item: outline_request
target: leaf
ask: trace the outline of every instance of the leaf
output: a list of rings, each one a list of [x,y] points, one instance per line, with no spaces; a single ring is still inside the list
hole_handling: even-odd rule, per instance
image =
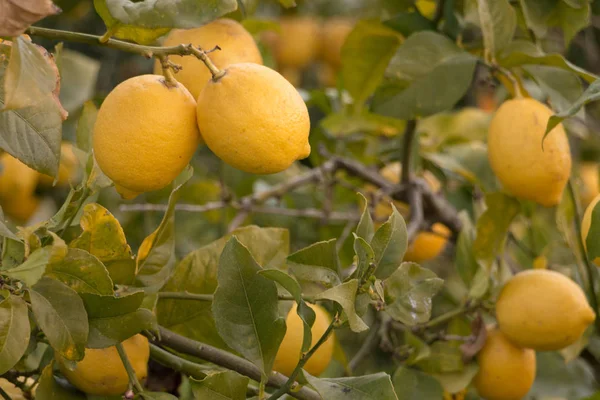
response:
[[[40,377],[39,383],[35,390],[35,400],[84,400],[88,397],[81,392],[77,391],[73,388],[69,389],[57,382],[53,375],[53,362],[44,368]]]
[[[190,179],[193,174],[193,169],[188,166],[173,182],[173,189],[169,197],[167,209],[159,226],[154,232],[144,239],[138,251],[136,262],[137,266],[136,281],[146,288],[147,291],[157,291],[164,285],[169,278],[175,265],[175,206],[179,198],[181,188]]]
[[[80,293],[82,299],[89,318],[89,336],[87,339],[87,347],[94,348],[103,348],[115,345],[140,332],[145,329],[149,330],[154,327],[155,320],[153,315],[148,309],[140,308],[144,299],[144,292],[140,291],[139,292],[120,294],[119,296],[111,295],[105,296],[89,293]]]
[[[293,275],[300,280],[315,282],[322,284],[327,287],[335,286],[341,283],[339,275],[339,262],[337,254],[336,242],[335,238],[328,241],[317,242],[288,256],[287,260],[290,269]]]
[[[577,114],[582,107],[590,102],[600,100],[600,79],[593,82],[573,104],[568,108],[561,112],[557,113],[550,117],[546,129],[546,135],[555,127],[559,124],[565,119],[574,115]]]
[[[192,378],[190,381],[195,400],[245,400],[249,379],[233,371],[223,371],[210,374],[201,380],[196,380]]]
[[[357,193],[362,200],[363,206],[363,211],[356,230],[356,235],[362,238],[369,243],[370,243],[374,235],[374,226],[373,222],[368,206],[368,201],[362,193]]]
[[[391,204],[392,209],[392,213],[388,219],[376,232],[370,244],[373,249],[377,266],[375,274],[378,278],[383,279],[391,275],[398,267],[401,263],[408,245],[408,240],[406,226],[404,219],[393,204]]]
[[[146,400],[177,400],[179,399],[175,396],[171,394],[162,392],[155,392],[146,391],[139,393],[139,398]]]
[[[461,211],[460,215],[462,223],[462,228],[458,236],[456,247],[456,259],[455,264],[459,275],[467,287],[470,287],[479,268],[477,261],[473,252],[473,245],[476,235],[476,230],[468,215],[465,211]]]
[[[369,269],[370,269],[372,265],[376,265],[374,252],[370,245],[362,238],[355,235],[354,246],[354,250],[356,255],[358,259],[358,263],[355,275],[359,282],[361,282],[369,277],[365,275]]]
[[[401,45],[388,67],[387,74],[391,80],[380,87],[373,100],[372,109],[379,114],[400,119],[411,119],[428,116],[453,107],[456,102],[461,98],[470,86],[477,61],[473,56],[458,47],[445,36],[429,31],[421,31],[412,35]]]
[[[62,133],[62,117],[52,96],[46,96],[33,106],[14,110],[5,110],[0,112],[0,148],[17,158],[30,167],[40,172],[54,177],[58,171]],[[4,85],[0,85],[0,110],[4,109],[7,101]],[[6,67],[0,62],[0,83],[8,74]]]
[[[497,53],[504,49],[511,41],[515,32],[517,19],[515,11],[511,6],[508,0],[477,0],[478,10],[483,36],[485,50],[494,60]]]
[[[5,222],[4,214],[1,208],[0,209],[0,236],[9,239],[16,241],[20,241],[20,240],[8,227]],[[2,269],[0,266],[0,270]]]
[[[89,329],[87,316],[83,302],[74,290],[54,279],[44,277],[29,291],[33,313],[37,323],[46,336],[51,345],[60,355],[68,360],[77,361],[83,359],[85,346],[87,342]]]
[[[279,317],[277,289],[274,282],[256,273],[262,269],[245,246],[234,236],[229,240],[220,257],[218,273],[218,286],[215,292],[212,309],[217,329],[220,335],[227,344],[257,366],[264,378],[270,372],[279,346],[286,331],[284,319]]]
[[[135,265],[132,261],[133,257],[122,228],[118,221],[107,209],[96,203],[91,203],[84,206],[80,224],[83,231],[80,235],[69,244],[70,247],[82,249],[95,256],[105,265],[114,283],[131,283],[131,278],[135,272]]]
[[[82,53],[68,49],[63,49],[58,58],[58,62],[61,80],[60,100],[65,109],[69,112],[74,112],[80,109],[85,102],[91,100],[95,93],[97,79],[101,64],[99,60],[87,56]]]
[[[409,326],[413,326],[427,322],[431,318],[432,299],[439,291],[443,285],[443,280],[437,277],[435,273],[412,262],[405,262],[388,278],[384,282],[386,310],[392,318]]]
[[[581,356],[567,364],[558,352],[536,352],[536,379],[528,395],[534,398],[554,397],[563,398],[571,398],[578,399],[585,396],[590,396],[598,390],[598,385],[594,375],[594,369]]]
[[[597,239],[600,238],[600,201],[594,205],[591,213],[589,230],[586,237],[582,239],[585,240],[585,246],[589,260],[594,260],[598,257],[600,257],[600,241]]]
[[[520,3],[527,25],[538,37],[545,38],[550,28],[555,27],[560,27],[564,35],[565,44],[567,47],[577,32],[589,24],[591,15],[590,11],[590,7],[587,1],[583,4],[569,4],[568,0],[547,1],[531,0],[521,0]]]
[[[397,400],[398,398],[395,392],[389,375],[383,372],[356,377],[336,378],[324,378],[320,379],[312,376],[305,371],[303,371],[304,376],[311,386],[313,386],[323,399],[332,400]]]
[[[572,72],[554,67],[529,65],[523,68],[537,83],[543,91],[549,97],[549,101],[553,108],[561,111],[566,109],[582,95],[583,91],[580,78]]]
[[[263,265],[267,268],[281,268],[285,263],[285,259],[289,250],[289,234],[287,230],[279,228],[260,228],[256,226],[247,226],[236,230],[220,239],[196,250],[188,255],[177,265],[171,278],[161,290],[166,291],[182,291],[201,294],[213,294],[217,286],[217,272],[220,255],[227,242],[233,235],[248,248],[259,264]],[[187,337],[221,348],[228,348],[217,333],[211,309],[211,302],[168,299],[161,299],[158,304],[156,314],[160,325]]]
[[[358,287],[358,282],[355,278],[351,280],[327,290],[319,294],[314,298],[319,299],[325,299],[337,302],[342,308],[347,317],[350,328],[353,332],[361,332],[370,329],[357,314],[355,309],[355,305]]]
[[[416,364],[425,372],[431,374],[444,374],[449,373],[458,372],[463,371],[464,365],[462,358],[462,354],[459,348],[455,343],[443,341],[437,341],[430,345],[431,354],[428,358],[420,361]]]
[[[513,219],[517,216],[520,211],[520,205],[517,200],[502,193],[501,192],[491,193],[486,195],[486,210],[477,221],[477,234],[473,246],[473,250],[476,258],[485,261],[490,264],[501,251],[509,227]]]
[[[21,34],[32,24],[50,15],[60,14],[61,10],[50,0],[5,0],[0,5],[0,37],[13,37]]]
[[[345,89],[353,96],[355,109],[360,110],[369,96],[371,96],[382,80],[388,64],[394,55],[401,42],[401,35],[376,20],[361,20],[355,26],[346,39],[341,51],[342,68],[341,73]]]
[[[64,258],[67,253],[66,249],[59,246],[52,245],[38,249],[31,253],[27,260],[17,267],[4,271],[3,274],[22,281],[28,286],[32,286],[41,279],[45,272],[48,264],[51,262],[57,262]]]
[[[457,393],[467,388],[479,370],[478,364],[472,363],[467,365],[460,371],[441,374],[432,374],[440,383],[446,392],[451,393]]]
[[[94,0],[94,6],[109,30],[115,38],[130,40],[142,44],[149,44],[173,28],[179,28],[186,29],[198,27],[237,9],[237,0],[172,0],[167,2],[159,0],[148,0],[141,2],[133,2],[129,0]]]
[[[0,376],[14,367],[24,354],[28,347],[30,336],[30,327],[27,304],[21,297],[11,295],[0,302]]]
[[[405,129],[406,121],[393,118],[387,117],[363,111],[359,114],[348,114],[344,112],[330,114],[321,121],[321,126],[329,134],[335,137],[343,137],[358,133],[361,134],[365,133],[388,137],[392,137],[400,134]]]
[[[435,30],[435,26],[430,19],[423,16],[420,12],[415,11],[413,12],[403,12],[396,14],[391,18],[384,22],[385,25],[397,31],[406,37],[407,37],[416,32],[424,30]]]
[[[443,398],[443,389],[436,379],[418,370],[403,366],[395,371],[392,377],[392,381],[399,400],[438,400]]]
[[[86,101],[83,105],[83,109],[77,124],[76,133],[76,139],[77,147],[89,153],[92,148],[92,139],[93,127],[95,123],[98,111],[98,110],[93,101]]]
[[[113,295],[113,283],[104,265],[94,256],[83,250],[75,248],[70,248],[65,258],[58,261],[49,263],[46,269],[46,276],[59,280],[79,293],[90,293],[102,295]]]

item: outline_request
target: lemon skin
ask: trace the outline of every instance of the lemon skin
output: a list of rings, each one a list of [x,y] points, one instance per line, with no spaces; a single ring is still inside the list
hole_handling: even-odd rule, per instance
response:
[[[591,227],[592,217],[593,211],[596,206],[600,200],[600,194],[593,199],[587,207],[585,211],[582,219],[581,228],[581,236],[584,246],[587,252],[587,238],[589,231]],[[597,266],[600,266],[600,257],[596,257],[593,261]]]

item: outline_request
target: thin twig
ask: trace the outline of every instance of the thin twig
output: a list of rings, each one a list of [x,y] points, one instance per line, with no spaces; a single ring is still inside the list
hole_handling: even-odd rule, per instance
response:
[[[116,346],[117,351],[125,369],[128,375],[130,381],[133,386],[138,393],[142,393],[144,390],[138,379],[135,371],[129,360],[122,343],[118,343]]]
[[[438,0],[437,6],[435,12],[435,14],[432,20],[432,22],[436,28],[443,17],[444,13],[445,4],[445,0]]]
[[[430,320],[428,322],[416,327],[416,329],[425,329],[434,327],[444,323],[458,316],[469,313],[476,310],[482,306],[478,302],[472,302],[474,303],[464,305]]]
[[[202,369],[200,365],[177,356],[151,343],[150,346],[150,357],[162,365],[185,374],[199,380],[204,379],[207,375]]]
[[[190,293],[185,291],[183,292],[158,292],[156,296],[160,299],[175,299],[179,300],[202,301],[211,302],[214,298],[214,294],[204,294]],[[285,295],[278,295],[278,300],[283,301],[295,301],[295,298],[293,296]],[[302,296],[303,300],[312,303],[316,301],[312,296]]]
[[[411,159],[413,143],[414,139],[416,135],[416,120],[412,119],[412,120],[407,121],[403,136],[403,149],[402,164],[400,180],[400,184],[407,184],[410,182],[411,166]]]
[[[372,353],[372,351],[376,348],[378,344],[380,339],[379,332],[379,327],[381,323],[378,317],[370,328],[369,333],[362,343],[360,348],[349,362],[347,366],[350,372],[354,372],[359,364],[362,362],[365,357]]]
[[[413,187],[409,192],[410,220],[408,224],[407,229],[408,242],[411,243],[420,231],[424,221],[423,206],[422,199],[420,191],[418,187]]]

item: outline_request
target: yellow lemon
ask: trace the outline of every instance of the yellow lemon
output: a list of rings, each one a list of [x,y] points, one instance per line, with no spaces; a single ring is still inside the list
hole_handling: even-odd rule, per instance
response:
[[[274,363],[273,369],[287,376],[291,374],[295,368],[301,356],[301,348],[303,340],[303,323],[296,311],[298,305],[294,304],[286,319],[286,324],[287,328],[286,333],[277,353]],[[311,375],[318,376],[325,370],[332,358],[334,349],[334,338],[333,333],[317,350],[304,366],[304,369]],[[308,304],[316,313],[316,318],[311,330],[312,336],[312,341],[311,346],[315,345],[319,339],[327,329],[331,321],[329,314],[321,306]]]
[[[548,260],[546,256],[542,255],[540,255],[533,260],[533,268],[536,269],[547,269],[548,267]]]
[[[513,277],[504,285],[496,304],[496,314],[499,328],[511,341],[520,346],[542,351],[562,349],[578,340],[587,328],[595,319],[595,313],[588,304],[585,294],[577,284],[566,276],[554,271],[543,269],[522,271]]]
[[[288,67],[303,68],[310,64],[315,58],[319,49],[319,41],[320,23],[313,17],[285,17],[280,20],[280,31],[274,42],[274,54],[279,67]]]
[[[434,223],[431,228],[432,232],[422,231],[418,233],[413,241],[409,246],[404,256],[404,261],[418,262],[418,263],[430,260],[438,256],[445,248],[447,241],[451,234],[450,230],[444,225],[440,223]]]
[[[141,193],[160,189],[168,185],[185,167],[192,157],[201,139],[196,122],[196,102],[187,89],[178,83],[174,88],[167,85],[164,77],[157,75],[143,75],[128,79],[117,86],[106,98],[100,107],[94,128],[93,139],[94,154],[99,166],[106,175],[113,180],[118,191],[126,198],[132,198]]]
[[[344,43],[347,37],[354,27],[355,22],[351,19],[340,17],[336,17],[327,20],[324,24],[322,30],[321,55],[322,59],[335,69],[339,69],[341,65],[341,51]]]
[[[416,0],[415,5],[416,7],[422,15],[431,20],[434,16],[436,11],[436,1],[432,0]]]
[[[38,208],[40,200],[34,193],[38,181],[41,174],[26,165],[16,158],[7,153],[0,154],[0,204],[5,214],[14,220],[19,223],[26,223]]]
[[[73,147],[71,143],[67,142],[63,142],[61,145],[61,155],[58,175],[56,185],[59,187],[64,187],[68,186],[72,183],[76,183],[77,177],[79,173],[79,162],[73,151]],[[42,174],[40,176],[39,183],[41,186],[50,187],[54,184],[54,179],[48,175]]]
[[[286,170],[294,161],[307,157],[310,153],[310,146],[308,140],[310,125],[308,110],[302,98],[293,86],[278,73],[270,68],[256,64],[243,63],[231,65],[224,70],[225,74],[219,79],[210,81],[198,97],[197,116],[198,126],[207,145],[216,155],[231,166],[250,173],[261,174],[269,174]]]
[[[571,157],[568,140],[562,124],[557,125],[547,136],[542,147],[542,142],[548,121],[553,112],[543,104],[531,98],[507,100],[502,104],[492,119],[488,136],[488,155],[492,169],[506,190],[516,197],[534,201],[544,206],[549,207],[558,204],[569,177],[571,166]]]
[[[591,225],[592,214],[595,207],[600,200],[600,195],[594,198],[587,207],[585,211],[582,219],[581,228],[581,235],[584,246],[587,252],[587,238]],[[600,257],[596,257],[593,261],[598,265],[600,265]]]
[[[519,347],[514,344],[499,330],[495,328],[487,333],[487,337],[484,346],[477,355],[479,370],[474,379],[474,385],[480,395],[487,400],[520,400],[528,393],[534,381],[536,373],[536,359],[534,350]]]
[[[184,30],[176,29],[170,31],[162,46],[173,46],[181,44],[192,44],[201,48],[206,51],[213,49],[216,45],[221,49],[210,53],[209,57],[216,66],[221,69],[235,63],[247,62],[261,64],[263,63],[261,54],[252,36],[239,22],[229,19],[218,19],[198,28]],[[211,78],[211,73],[202,61],[193,56],[169,56],[171,61],[183,67],[176,75],[176,79],[184,85],[196,99],[206,84]],[[161,64],[156,60],[154,74],[161,74]]]
[[[40,198],[33,194],[20,194],[7,198],[2,201],[2,208],[6,215],[13,219],[16,222],[22,224],[26,224],[32,217],[38,209],[41,201]]]
[[[582,183],[581,192],[581,200],[584,207],[587,207],[598,194],[600,194],[599,175],[599,170],[600,166],[598,163],[590,162],[585,162],[580,167],[580,175]]]
[[[84,359],[77,363],[73,371],[69,370],[63,363],[61,359],[58,359],[58,364],[62,373],[70,383],[85,393],[100,396],[114,396],[122,394],[128,389],[129,381],[127,374],[115,346],[102,349],[86,349]],[[147,377],[147,365],[149,358],[149,344],[147,339],[139,334],[126,340],[122,344],[136,374],[137,378],[141,381]]]
[[[6,392],[12,400],[24,400],[28,399],[25,396],[25,395],[21,389],[17,387],[6,379],[0,378],[0,388]]]

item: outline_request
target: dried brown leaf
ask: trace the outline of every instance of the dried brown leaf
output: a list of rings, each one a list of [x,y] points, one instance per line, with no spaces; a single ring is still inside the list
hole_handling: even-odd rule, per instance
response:
[[[9,37],[17,36],[21,34],[32,24],[49,15],[53,15],[61,12],[61,9],[54,4],[51,0],[0,0],[0,36]]]

